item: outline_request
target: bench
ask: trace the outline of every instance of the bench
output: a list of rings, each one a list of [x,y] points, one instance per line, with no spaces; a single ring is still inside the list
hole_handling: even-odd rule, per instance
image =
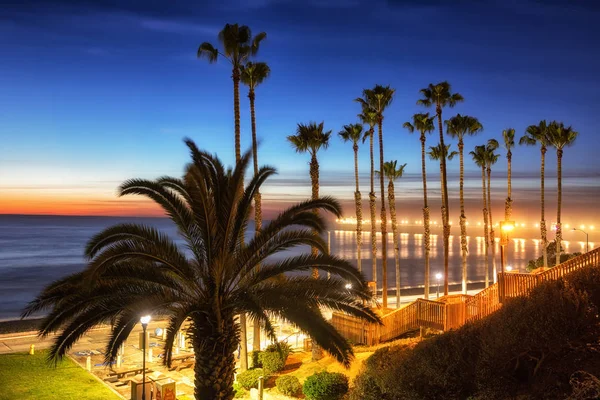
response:
[[[181,369],[190,368],[194,366],[195,360],[195,356],[192,352],[191,354],[180,355],[172,358],[171,361],[171,367],[169,367],[169,371],[180,371]]]
[[[142,373],[144,369],[144,368],[140,367],[138,368],[131,369],[125,370],[111,370],[111,371],[105,379],[106,380],[116,377],[118,379],[117,380],[122,378],[130,374],[136,375]],[[146,373],[150,373],[154,371],[146,369]]]
[[[184,361],[175,366],[171,366],[169,369],[169,371],[174,371],[178,372],[183,369],[188,368],[193,368],[194,364],[195,364],[195,360],[186,360],[188,361]]]

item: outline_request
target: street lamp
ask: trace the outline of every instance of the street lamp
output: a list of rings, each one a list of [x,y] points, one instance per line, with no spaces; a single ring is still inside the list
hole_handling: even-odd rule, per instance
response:
[[[586,236],[586,252],[589,252],[589,237],[588,233],[582,230],[583,229],[574,228],[571,230],[575,231],[579,231],[583,232]]]
[[[439,300],[439,291],[440,281],[443,275],[442,274],[438,272],[435,276],[437,280],[437,297]]]
[[[142,400],[146,400],[145,390],[146,388],[145,384],[146,372],[146,332],[148,324],[151,319],[150,315],[145,315],[140,318],[140,320],[143,330],[142,348],[143,354],[143,368],[142,375],[143,373],[142,390]]]

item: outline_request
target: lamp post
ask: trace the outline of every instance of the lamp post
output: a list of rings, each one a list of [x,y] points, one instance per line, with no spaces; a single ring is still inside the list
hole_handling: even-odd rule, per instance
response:
[[[500,222],[501,234],[501,238],[500,242],[501,248],[501,266],[502,280],[498,280],[500,287],[499,295],[502,302],[505,295],[505,279],[504,275],[506,267],[506,257],[505,250],[508,243],[508,237],[510,232],[514,230],[515,226],[515,222],[506,220]]]
[[[146,332],[148,324],[151,318],[150,315],[145,315],[140,318],[140,320],[143,330],[142,348],[143,354],[143,366],[142,364],[143,369],[142,374],[143,374],[142,385],[142,400],[146,400],[146,396],[145,392],[146,386],[145,387],[146,369]]]
[[[437,297],[439,300],[439,291],[440,281],[443,275],[442,274],[438,272],[435,276],[437,281]]]
[[[589,237],[588,233],[582,230],[583,229],[574,228],[571,230],[575,231],[579,231],[583,232],[586,236],[586,252],[589,252]]]

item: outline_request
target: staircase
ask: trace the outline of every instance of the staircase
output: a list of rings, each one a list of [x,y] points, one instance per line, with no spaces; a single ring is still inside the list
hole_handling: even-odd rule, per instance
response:
[[[527,295],[537,284],[547,280],[556,280],[576,270],[589,266],[600,266],[600,248],[596,248],[539,274],[519,273],[506,272],[498,274],[497,283],[492,285],[473,296],[460,294],[444,296],[435,301],[422,299],[418,299],[404,307],[388,313],[382,316],[382,325],[367,323],[342,312],[333,312],[331,323],[345,338],[356,344],[375,345],[379,343],[391,340],[411,331],[424,327],[445,331],[458,328],[468,322],[479,320],[491,314],[500,308],[503,301],[508,298]]]

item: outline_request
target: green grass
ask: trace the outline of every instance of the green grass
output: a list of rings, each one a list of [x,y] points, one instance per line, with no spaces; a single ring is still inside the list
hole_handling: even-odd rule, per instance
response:
[[[116,400],[120,398],[99,382],[86,371],[78,366],[71,359],[64,359],[56,368],[48,364],[46,360],[47,352],[39,351],[34,355],[22,354],[24,353],[0,355],[0,400],[25,400],[29,399],[46,400],[62,399],[67,400]]]

